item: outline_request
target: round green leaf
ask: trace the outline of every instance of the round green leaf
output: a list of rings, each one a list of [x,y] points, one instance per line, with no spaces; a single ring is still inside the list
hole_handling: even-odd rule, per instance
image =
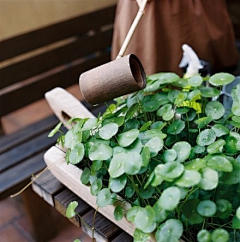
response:
[[[90,179],[90,173],[91,173],[89,168],[87,167],[85,167],[81,176],[81,182],[86,185],[87,184],[89,183]]]
[[[158,201],[160,207],[165,210],[170,211],[174,210],[177,206],[180,200],[181,194],[179,188],[173,186],[164,190],[161,195]]]
[[[217,137],[220,137],[229,133],[229,129],[221,124],[216,124],[212,126],[212,129],[215,133]]]
[[[145,147],[148,147],[151,155],[151,157],[156,156],[158,153],[163,147],[163,140],[158,137],[154,137],[150,139],[145,145]]]
[[[209,167],[214,169],[218,171],[229,172],[231,172],[233,169],[233,167],[231,163],[226,157],[218,155],[214,155],[216,156],[210,156],[210,157],[207,162],[207,166],[209,166]]]
[[[229,185],[240,183],[240,175],[239,177],[240,171],[240,164],[239,160],[237,160],[233,158],[228,156],[227,158],[231,163],[233,167],[233,168],[232,172],[224,173],[223,173],[221,177],[221,181],[222,181],[227,184],[231,184]]]
[[[204,97],[208,98],[217,97],[220,95],[220,91],[218,89],[211,87],[200,87],[199,89],[201,93],[201,96]]]
[[[168,92],[168,98],[171,103],[175,103],[176,98],[177,98],[180,93],[180,91],[178,90],[172,90]]]
[[[91,166],[91,170],[95,172],[101,169],[103,164],[103,161],[101,160],[96,160],[94,161],[93,161]]]
[[[117,137],[118,142],[121,147],[126,147],[132,144],[137,138],[139,134],[139,130],[135,129],[131,129],[133,130],[130,130],[126,132],[119,134]]]
[[[93,161],[96,160],[109,160],[107,159],[111,158],[113,152],[112,148],[108,145],[106,145],[102,143],[98,144],[92,144],[89,150],[89,159]]]
[[[180,78],[179,76],[174,73],[170,72],[165,72],[167,73],[163,73],[161,74],[163,75],[159,76],[159,81],[162,83],[160,84],[173,83],[179,80]]]
[[[94,128],[97,124],[97,118],[89,118],[84,124],[81,130],[83,131],[88,130],[90,130]]]
[[[124,212],[123,208],[122,207],[118,205],[118,206],[115,207],[114,212],[114,216],[115,220],[119,221],[120,220],[123,218]]]
[[[67,207],[66,212],[66,216],[67,218],[71,218],[75,216],[76,214],[75,209],[77,208],[78,204],[78,202],[76,201],[72,201],[74,202],[70,202]]]
[[[71,150],[68,157],[68,161],[72,164],[77,164],[81,162],[84,156],[85,152],[84,145],[81,143],[77,143],[79,144],[75,145],[74,149]]]
[[[124,116],[120,116],[118,117],[114,117],[106,119],[103,121],[103,125],[105,126],[107,124],[112,123],[116,123],[119,127],[123,125],[125,120],[125,117]]]
[[[137,174],[140,170],[143,163],[142,158],[142,157],[139,153],[135,152],[131,152],[127,153],[126,161],[124,163],[124,172],[127,174],[132,175]]]
[[[172,134],[178,134],[182,132],[182,131],[185,127],[185,122],[179,119],[178,119],[174,121],[168,126],[167,131],[167,133]]]
[[[231,109],[232,113],[235,115],[240,116],[240,102],[233,101],[233,103]]]
[[[205,110],[206,115],[210,117],[215,120],[219,119],[223,116],[225,112],[225,108],[224,107],[220,102],[216,101],[212,101],[210,102],[206,105]]]
[[[126,216],[127,220],[130,222],[134,222],[135,217],[140,207],[138,206],[134,206],[132,207],[127,211]]]
[[[155,188],[151,186],[146,187],[148,188],[141,187],[139,191],[140,198],[141,196],[143,199],[147,199],[151,198],[154,192],[155,192]]]
[[[216,212],[217,211],[217,207],[215,203],[213,201],[209,200],[203,200],[202,202],[201,200],[197,206],[197,211],[200,215],[205,217],[209,217],[213,216]]]
[[[177,155],[177,159],[174,161],[178,162],[182,162],[186,160],[190,155],[191,150],[191,146],[188,142],[182,141],[175,143],[172,147],[172,149],[176,151]]]
[[[134,242],[145,242],[150,240],[151,238],[151,234],[142,232],[141,230],[137,229],[135,229],[134,232],[133,236]]]
[[[227,231],[221,228],[217,228],[219,229],[215,229],[212,233],[212,234],[211,238],[213,242],[225,242],[229,241],[229,235]]]
[[[235,229],[240,230],[240,219],[236,216],[234,216],[232,220],[232,227]]]
[[[225,147],[227,152],[233,153],[237,153],[235,152],[240,151],[240,134],[236,132],[230,131],[227,137],[226,138],[226,142]]]
[[[102,187],[102,180],[98,178],[97,179],[96,178],[92,184],[91,183],[91,188],[90,190],[92,195],[96,196],[101,189]]]
[[[155,212],[156,218],[156,222],[159,223],[163,222],[167,217],[170,212],[165,210],[160,207],[158,202],[156,202],[153,207],[153,208]]]
[[[170,121],[174,116],[174,114],[175,114],[173,109],[163,115],[162,118],[162,119],[166,121]]]
[[[162,224],[156,232],[155,235],[157,241],[164,242],[170,241],[173,242],[178,241],[182,235],[183,231],[183,226],[180,220],[174,219],[168,219],[167,221]]]
[[[155,213],[154,209],[150,206],[143,207],[145,208],[139,207],[139,208],[136,213],[133,223],[135,224],[136,228],[140,229],[142,232],[146,233],[150,233],[154,231],[156,227]]]
[[[205,147],[204,146],[196,145],[193,149],[195,154],[201,154],[205,151]]]
[[[194,121],[198,126],[198,129],[201,129],[208,125],[212,120],[212,118],[210,117],[204,117],[200,118]]]
[[[102,139],[107,140],[111,139],[113,136],[117,134],[118,130],[118,125],[115,123],[111,123],[104,125],[101,129],[100,127],[99,134],[99,135]]]
[[[218,217],[222,219],[227,219],[230,215],[232,212],[232,205],[228,200],[224,199],[218,199],[217,201],[216,199],[217,211],[217,217]]]
[[[197,137],[197,144],[201,146],[206,146],[211,144],[215,141],[216,137],[215,132],[213,130],[209,129],[204,129],[206,130],[201,131]]]
[[[168,113],[172,108],[172,105],[170,104],[166,104],[164,105],[160,108],[157,110],[157,116],[160,116],[161,117]]]
[[[197,241],[200,242],[211,242],[211,236],[210,232],[205,229],[203,229],[199,231],[197,235]]]
[[[169,162],[165,164],[161,164],[157,166],[156,167],[154,171],[155,171],[155,174],[160,175],[164,180],[171,181],[176,178],[180,176],[184,171],[184,167],[181,163],[173,161],[174,162]]]
[[[127,198],[130,198],[134,195],[135,191],[134,187],[132,185],[128,185],[127,187],[126,185],[125,194]]]
[[[142,101],[142,105],[145,112],[152,112],[156,111],[160,106],[162,104],[158,102],[158,95],[154,94],[156,95],[151,95],[145,96],[143,100]]]
[[[181,187],[187,187],[185,188],[191,187],[195,185],[199,184],[199,183],[201,179],[201,177],[200,173],[194,170],[185,170],[183,174],[175,183],[177,185]]]
[[[112,200],[110,190],[111,189],[105,188],[100,191],[98,193],[97,197],[96,202],[99,207],[104,207],[111,204]]]
[[[108,168],[109,173],[112,178],[116,178],[120,176],[124,173],[125,169],[125,164],[127,161],[127,157],[128,157],[126,153],[122,152],[115,154],[114,155],[110,163],[109,170]]]
[[[163,161],[165,162],[169,162],[174,161],[177,157],[177,152],[173,149],[167,149],[169,150],[165,150],[163,154]]]
[[[125,186],[127,182],[127,177],[124,173],[122,176],[115,178],[110,177],[109,182],[109,186],[112,191],[117,193],[124,189]]]
[[[213,143],[207,147],[207,151],[209,154],[222,153],[224,145],[226,144],[226,141],[222,139],[221,139],[219,140],[218,140]]]
[[[195,159],[185,163],[185,165],[184,163],[185,169],[190,170],[195,170],[197,171],[201,169],[206,167],[206,160],[198,158],[196,159]]]
[[[201,189],[206,190],[211,190],[217,187],[218,183],[218,172],[210,168],[206,168],[208,167],[204,168],[201,171],[202,178],[199,185]]]
[[[155,83],[149,84],[148,84],[144,90],[144,92],[153,92],[157,91],[160,87],[160,83],[161,84],[159,80],[157,81],[153,82]]]
[[[189,79],[189,81],[188,82],[190,86],[196,87],[201,85],[203,81],[203,78],[201,76],[197,75],[193,76]]]
[[[235,77],[232,75],[231,74],[222,72],[223,73],[218,73],[211,76],[209,80],[209,83],[213,85],[214,86],[221,86],[226,85],[232,82],[233,80],[234,82]]]
[[[199,200],[197,199],[190,199],[185,202],[182,207],[182,212],[184,215],[188,220],[191,224],[199,224],[203,222],[205,218],[198,214],[197,210],[197,206],[199,202]]]

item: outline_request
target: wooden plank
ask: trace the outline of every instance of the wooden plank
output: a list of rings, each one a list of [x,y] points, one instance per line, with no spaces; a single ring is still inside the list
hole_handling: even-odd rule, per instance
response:
[[[30,177],[31,179],[32,175],[37,173],[42,170],[46,166],[44,162],[43,157],[44,152],[41,152],[35,156],[25,160],[25,162],[18,164],[14,166],[14,169],[9,169],[5,171],[0,173],[0,200],[5,199],[6,197],[15,193],[22,189],[26,184],[30,182]]]
[[[58,66],[69,63],[76,59],[89,55],[99,50],[103,50],[111,46],[112,34],[112,29],[102,32],[97,32],[92,35],[85,35],[79,38],[75,38],[75,41],[64,46],[41,54],[17,63],[4,68],[0,69],[1,82],[0,83],[0,88],[2,88],[34,76],[45,72]]]
[[[55,143],[56,143],[56,137],[48,138],[47,136],[49,132],[46,132],[26,142],[11,149],[11,150],[0,155],[0,172],[2,172],[6,170],[10,167],[22,162],[23,161],[34,156],[36,154],[42,152],[40,151],[45,151]]]
[[[35,181],[32,185],[33,190],[45,200],[49,205],[53,206],[55,205],[54,200],[54,195],[60,192],[64,189],[64,186],[52,175],[50,171],[46,171],[45,174],[43,174],[37,179]]]
[[[79,218],[79,216],[81,216],[87,212],[92,209],[89,205],[80,198],[73,193],[68,189],[67,188],[65,189],[59,193],[54,197],[55,209],[59,212],[64,216],[66,217],[66,211],[67,207],[70,202],[77,201],[78,203],[78,205],[76,209],[75,210],[78,215],[77,215],[73,218],[68,219],[72,222],[72,223],[78,227],[81,227],[81,222]]]
[[[128,234],[124,232],[121,233],[121,234],[116,237],[116,238],[111,241],[113,242],[132,242],[133,241],[133,237]]]
[[[12,134],[0,137],[0,154],[9,150],[20,144],[25,142],[35,137],[44,132],[52,130],[53,127],[60,121],[54,116],[56,115],[52,115],[48,117],[24,128]]]
[[[89,30],[98,28],[100,26],[106,25],[110,23],[113,23],[114,19],[115,10],[115,6],[112,6],[90,13],[64,21],[33,31],[0,42],[0,61],[5,60],[24,53],[49,44],[65,39],[71,36],[78,35],[82,34],[89,31]]]
[[[115,237],[120,231],[119,227],[114,224],[102,215],[98,213],[96,213],[96,217],[95,214],[95,210],[92,210],[82,216],[81,221],[82,219],[82,230],[92,238],[93,238],[92,229],[90,229],[94,227],[94,238],[95,238],[97,242],[104,242],[111,241],[111,238]],[[94,216],[95,216],[95,223],[93,223],[94,221]]]
[[[105,63],[110,60],[110,54],[111,53],[107,52],[93,59],[89,59],[82,63],[78,63],[70,67],[68,66],[64,68],[56,73],[53,73],[48,76],[44,77],[39,77],[39,81],[34,81],[28,84],[23,86],[16,89],[10,90],[0,95],[0,117],[5,115],[20,108],[33,102],[43,98],[45,93],[46,92],[58,86],[65,88],[71,85],[78,83],[79,75],[83,72]],[[9,100],[13,100],[10,103]]]

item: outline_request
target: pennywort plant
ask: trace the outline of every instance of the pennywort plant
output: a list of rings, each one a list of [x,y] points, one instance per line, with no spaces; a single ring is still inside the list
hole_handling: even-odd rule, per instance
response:
[[[116,220],[121,220],[123,216],[135,225],[134,241],[148,241],[152,232],[158,242],[173,242],[182,239],[186,241],[211,242],[240,241],[240,99],[240,84],[233,88],[231,94],[233,102],[230,110],[226,110],[221,101],[221,91],[223,86],[230,83],[234,80],[234,76],[227,73],[219,73],[207,78],[196,76],[186,79],[180,77],[173,73],[158,73],[148,77],[146,88],[125,98],[118,98],[116,104],[110,105],[105,113],[97,118],[86,119],[74,118],[69,121],[73,128],[59,138],[67,149],[66,156],[66,162],[77,166],[83,170],[81,180],[83,184],[90,186],[92,195],[97,196],[97,203],[99,207],[115,204],[114,216]],[[131,209],[126,209],[125,202],[131,204]],[[76,204],[67,211],[71,214]],[[52,134],[57,132],[59,125]]]

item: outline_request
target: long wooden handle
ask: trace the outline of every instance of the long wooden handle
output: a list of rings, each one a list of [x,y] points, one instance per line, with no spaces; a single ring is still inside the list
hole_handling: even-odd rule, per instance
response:
[[[141,5],[137,14],[131,26],[127,35],[119,52],[116,58],[116,59],[121,58],[124,54],[128,46],[134,32],[140,20],[144,13],[144,10],[148,0],[143,0],[142,5]]]

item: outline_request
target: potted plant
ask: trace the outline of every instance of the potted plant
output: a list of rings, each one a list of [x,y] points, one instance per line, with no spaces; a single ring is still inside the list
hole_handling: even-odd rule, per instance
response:
[[[117,98],[115,104],[110,105],[102,116],[88,119],[72,118],[67,122],[73,126],[65,135],[61,134],[58,140],[66,149],[66,162],[77,166],[84,171],[80,178],[83,184],[90,186],[91,193],[97,197],[97,203],[100,208],[115,203],[114,215],[116,220],[121,220],[124,216],[135,225],[134,241],[148,241],[152,234],[158,242],[177,242],[180,238],[185,241],[213,242],[240,241],[240,103],[240,84],[233,88],[231,93],[233,101],[231,110],[226,110],[220,101],[222,86],[231,83],[235,77],[227,73],[219,73],[212,76],[203,78],[199,75],[188,78],[181,78],[173,73],[158,73],[148,77],[146,88],[130,95],[126,98]],[[67,212],[67,216],[73,216],[76,203],[70,203]],[[51,132],[50,137],[59,130],[60,124]],[[126,202],[131,206],[126,210]]]

